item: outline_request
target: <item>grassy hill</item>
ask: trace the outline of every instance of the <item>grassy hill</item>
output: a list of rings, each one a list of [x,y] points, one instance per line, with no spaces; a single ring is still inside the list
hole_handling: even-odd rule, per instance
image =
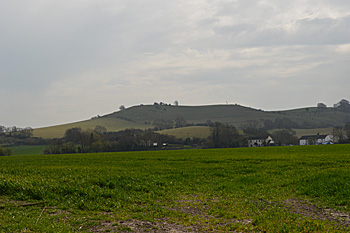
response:
[[[134,128],[145,129],[154,127],[153,122],[158,119],[173,120],[180,116],[186,119],[187,123],[193,125],[204,124],[208,121],[216,121],[233,125],[239,129],[247,125],[253,125],[261,128],[268,121],[276,126],[273,128],[286,128],[286,126],[279,126],[274,122],[279,121],[287,121],[287,123],[291,123],[290,128],[305,129],[330,128],[335,126],[342,125],[350,120],[350,112],[345,112],[335,108],[306,108],[283,111],[264,111],[238,105],[219,105],[197,106],[181,106],[159,105],[140,105],[135,106],[94,119],[68,124],[36,129],[34,131],[34,136],[49,138],[62,137],[67,129],[75,127],[80,127],[83,129],[93,129],[98,125],[106,127],[108,131],[117,131],[129,128]],[[198,130],[198,128],[190,128],[179,134],[180,128],[166,133],[176,135],[183,134],[187,136],[189,132],[195,135],[199,135],[196,133],[192,133],[192,130]]]
[[[71,128],[78,127],[85,129],[93,129],[97,126],[103,126],[109,131],[118,131],[123,130],[129,128],[138,128],[143,129],[148,128],[147,126],[140,124],[120,119],[116,118],[98,118],[89,120],[66,124],[42,128],[34,129],[33,134],[34,137],[51,138],[58,138],[63,137],[66,130]]]

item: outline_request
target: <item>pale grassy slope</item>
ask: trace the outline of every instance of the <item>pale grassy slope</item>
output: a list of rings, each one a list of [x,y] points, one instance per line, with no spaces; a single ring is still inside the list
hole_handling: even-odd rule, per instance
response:
[[[186,127],[173,129],[163,130],[158,132],[158,133],[170,135],[175,137],[184,139],[189,137],[190,138],[196,137],[197,138],[206,138],[209,136],[210,132],[210,127],[202,126],[189,126],[191,127]]]
[[[109,131],[118,131],[123,130],[128,128],[132,128],[145,129],[151,127],[148,125],[140,124],[116,118],[100,118],[78,122],[73,123],[54,126],[34,129],[33,136],[37,137],[48,138],[58,138],[63,137],[66,130],[71,128],[78,127],[85,129],[94,129],[97,125],[104,126]]]

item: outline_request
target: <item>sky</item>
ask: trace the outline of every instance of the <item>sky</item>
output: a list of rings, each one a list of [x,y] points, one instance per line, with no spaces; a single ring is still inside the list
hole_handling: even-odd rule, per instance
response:
[[[0,125],[37,128],[82,120],[117,111],[120,105],[131,106],[156,102],[172,103],[176,100],[182,105],[237,104],[265,110],[279,110],[315,106],[321,101],[329,107],[343,99],[350,99],[350,0],[176,0],[72,0],[68,1],[48,0],[0,0]]]

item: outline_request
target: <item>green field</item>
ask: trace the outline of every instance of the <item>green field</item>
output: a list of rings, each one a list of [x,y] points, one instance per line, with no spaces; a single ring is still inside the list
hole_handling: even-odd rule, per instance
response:
[[[183,138],[181,139],[192,138],[208,138],[208,137],[210,134],[210,127],[202,126],[189,126],[191,127],[186,127],[171,129],[159,131],[158,133],[163,134],[174,136],[177,138]]]
[[[28,146],[24,145],[22,146],[18,146],[12,147],[13,153],[13,155],[39,155],[43,154],[43,149],[44,151],[45,146],[41,145],[35,146]]]
[[[310,146],[191,150],[59,155],[19,156],[0,157],[0,232],[192,232],[349,232],[350,220],[349,216],[350,200],[350,145],[326,145],[324,146]]]

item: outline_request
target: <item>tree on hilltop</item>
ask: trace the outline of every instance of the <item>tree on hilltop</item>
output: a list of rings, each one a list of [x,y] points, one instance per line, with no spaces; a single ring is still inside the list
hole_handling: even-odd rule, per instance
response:
[[[322,108],[320,109],[327,108],[327,106],[323,103],[318,103],[317,106],[317,108]]]

